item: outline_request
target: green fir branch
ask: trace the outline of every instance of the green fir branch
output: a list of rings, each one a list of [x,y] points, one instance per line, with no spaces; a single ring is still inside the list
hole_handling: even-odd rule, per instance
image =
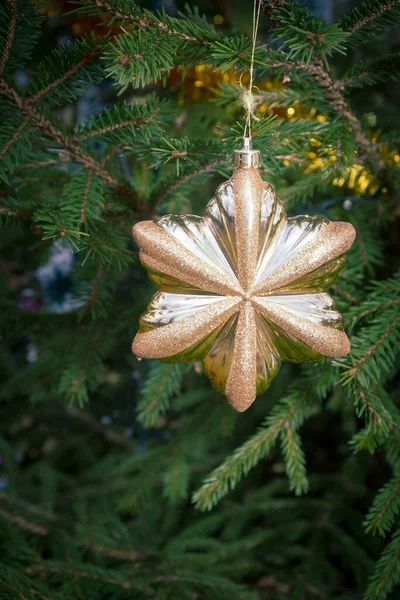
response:
[[[383,536],[392,529],[394,523],[400,510],[400,478],[396,475],[380,489],[370,509],[365,522],[367,532],[371,531],[374,534],[378,533]]]
[[[104,76],[100,58],[100,53],[107,39],[98,39],[93,35],[82,40],[77,40],[73,43],[67,42],[60,50],[55,50],[40,63],[35,71],[32,84],[28,88],[27,93],[30,97],[26,100],[30,104],[38,103],[45,97],[47,103],[53,102],[57,104],[73,101],[85,90],[100,82]],[[78,78],[74,78],[76,74],[80,74]]]
[[[346,386],[355,382],[364,389],[368,389],[372,384],[377,383],[388,373],[393,365],[400,348],[400,316],[396,306],[390,306],[386,311],[376,316],[368,326],[364,326],[357,334],[351,338],[351,356],[341,359],[336,359],[335,363],[343,367],[342,381]]]
[[[400,530],[397,530],[383,552],[376,566],[365,595],[365,600],[385,600],[396,585],[400,584]]]
[[[133,193],[121,179],[115,176],[98,161],[87,151],[83,149],[67,135],[47,116],[32,106],[28,99],[23,98],[12,88],[5,81],[0,81],[0,95],[4,95],[8,99],[15,104],[27,120],[38,127],[49,138],[63,149],[71,153],[74,159],[93,171],[97,175],[108,185],[118,191],[122,196],[135,202],[137,199]]]
[[[0,4],[0,78],[6,75],[14,73],[16,69],[22,69],[31,58],[33,49],[37,42],[40,34],[43,17],[39,13],[33,3],[28,0],[6,0]]]
[[[154,98],[146,98],[145,103],[128,104],[124,103],[115,104],[110,110],[106,108],[100,113],[86,122],[78,128],[72,140],[81,143],[99,137],[104,141],[111,145],[122,147],[131,143],[133,139],[137,137],[140,131],[145,141],[152,137],[156,137],[162,130],[161,118],[166,119],[168,104],[164,102],[160,103],[156,102]]]
[[[346,54],[346,42],[348,35],[338,24],[330,24],[325,20],[311,15],[306,6],[297,2],[289,0],[281,4],[275,4],[271,13],[271,18],[277,25],[274,31],[275,38],[283,40],[282,48],[288,48],[290,60],[298,60],[307,67],[316,55],[322,59],[328,70],[328,60],[335,52]],[[268,3],[264,2],[265,7],[268,11]]]
[[[289,450],[294,449],[297,453],[300,448],[297,443],[297,438],[293,446],[293,433],[302,425],[304,420],[315,411],[315,404],[309,402],[308,397],[299,390],[293,390],[291,394],[282,400],[274,409],[261,428],[252,436],[208,476],[202,486],[193,496],[193,500],[197,508],[201,510],[210,510],[216,504],[230,491],[234,489],[241,479],[265,457],[273,448],[278,438],[289,431],[292,436],[291,440],[283,438],[285,459],[290,459],[287,469],[291,476],[291,485],[299,492],[306,489],[303,471],[304,467],[304,459],[301,453],[294,459]]]
[[[355,7],[352,12],[344,16],[340,24],[343,30],[347,31],[351,35],[347,40],[347,45],[355,46],[360,43],[364,43],[370,39],[370,37],[378,35],[389,27],[394,27],[400,23],[400,4],[399,0],[366,0],[359,5]]]
[[[290,422],[286,420],[285,425],[281,432],[280,439],[281,437],[282,450],[286,467],[286,471],[290,484],[290,490],[294,491],[296,495],[301,495],[309,490],[309,484],[306,472],[306,462],[303,450],[301,446],[301,442],[300,437],[296,430],[294,430]]]
[[[392,81],[396,81],[400,76],[400,53],[392,53],[369,62],[365,62],[355,66],[348,70],[344,75],[341,80],[342,85],[347,89],[358,88],[375,84],[379,82]]]
[[[170,406],[171,397],[179,393],[181,386],[183,373],[181,365],[176,363],[171,364],[165,363],[159,363],[154,366],[146,382],[142,397],[138,405],[138,420],[147,428],[156,426],[159,421],[161,416],[167,411]]]

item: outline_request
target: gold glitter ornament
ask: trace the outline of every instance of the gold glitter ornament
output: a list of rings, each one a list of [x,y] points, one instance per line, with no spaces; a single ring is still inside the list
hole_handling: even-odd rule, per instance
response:
[[[317,362],[325,356],[338,357],[347,354],[350,349],[349,341],[343,330],[343,320],[326,290],[333,282],[346,262],[346,253],[355,239],[355,231],[351,223],[331,222],[322,216],[302,216],[287,218],[282,204],[277,198],[273,187],[262,179],[258,170],[261,162],[259,152],[251,150],[246,139],[245,149],[234,152],[236,169],[230,180],[219,186],[214,197],[207,206],[204,217],[167,215],[158,220],[137,223],[132,231],[140,250],[140,258],[151,279],[159,288],[140,320],[140,330],[133,341],[132,350],[137,357],[188,362],[201,361],[215,389],[224,393],[235,410],[244,411],[252,404],[257,394],[265,391],[284,360],[292,362]]]

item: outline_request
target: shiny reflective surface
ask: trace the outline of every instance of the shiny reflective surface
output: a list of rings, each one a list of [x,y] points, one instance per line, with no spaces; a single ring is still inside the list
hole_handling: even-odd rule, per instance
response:
[[[343,330],[343,321],[326,289],[334,280],[345,263],[345,254],[355,238],[354,228],[346,223],[332,223],[323,217],[302,217],[288,218],[272,187],[263,181],[256,169],[239,168],[229,181],[221,185],[207,207],[203,218],[192,215],[166,215],[155,224],[151,222],[137,223],[133,232],[141,251],[141,259],[151,278],[159,288],[141,319],[140,330],[133,343],[133,353],[146,358],[161,358],[168,361],[202,361],[206,373],[217,390],[226,394],[233,407],[241,411],[250,406],[257,394],[265,390],[278,371],[282,360],[294,362],[322,360],[323,356],[341,356],[349,351],[348,339]]]

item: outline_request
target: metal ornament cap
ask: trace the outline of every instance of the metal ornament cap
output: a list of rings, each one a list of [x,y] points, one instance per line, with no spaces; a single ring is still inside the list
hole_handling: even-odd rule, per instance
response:
[[[250,147],[250,142],[249,138],[245,138],[244,143],[244,148],[239,150],[235,150],[233,156],[233,161],[234,165],[238,168],[261,168],[261,153],[257,150],[252,150]]]
[[[225,395],[236,411],[245,411],[260,393],[265,392],[284,360],[291,362],[318,362],[325,356],[339,357],[349,353],[350,345],[344,330],[343,320],[327,290],[334,281],[346,262],[346,254],[355,239],[355,230],[349,222],[331,222],[323,216],[304,216],[288,217],[272,186],[261,178],[258,168],[261,162],[259,152],[250,149],[249,140],[245,140],[244,148],[235,152],[235,163],[238,167],[229,180],[221,184],[207,206],[203,217],[192,215],[166,215],[156,221],[144,221],[134,225],[133,234],[140,249],[140,259],[159,291],[154,295],[140,321],[140,330],[134,339],[132,350],[137,357],[160,359],[169,362],[201,362],[214,388]]]

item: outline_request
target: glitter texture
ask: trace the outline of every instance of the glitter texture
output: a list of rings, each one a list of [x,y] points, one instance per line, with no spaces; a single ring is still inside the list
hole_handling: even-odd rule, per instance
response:
[[[329,221],[323,217],[307,216],[287,218],[282,204],[276,197],[273,187],[262,180],[257,169],[250,167],[239,167],[231,179],[220,186],[202,218],[194,215],[166,215],[156,222],[147,221],[136,224],[132,231],[141,251],[140,259],[160,291],[155,294],[140,321],[140,330],[134,339],[132,350],[138,357],[188,362],[201,361],[215,389],[226,394],[228,400],[237,411],[246,411],[258,394],[266,390],[283,360],[317,362],[325,356],[336,357],[347,354],[350,349],[349,341],[343,330],[343,321],[326,290],[336,278],[346,261],[346,253],[355,239],[355,231],[351,224]]]

